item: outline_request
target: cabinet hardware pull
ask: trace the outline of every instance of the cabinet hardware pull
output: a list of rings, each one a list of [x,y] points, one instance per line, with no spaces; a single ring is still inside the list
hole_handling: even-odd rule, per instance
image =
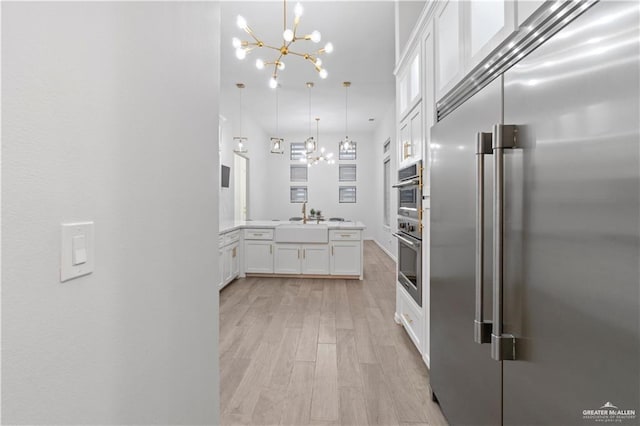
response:
[[[331,254],[333,257],[334,253],[334,248],[332,245],[331,250]]]
[[[297,258],[300,259],[300,249],[298,249],[297,252]]]
[[[303,259],[306,259],[306,249],[303,249]]]
[[[403,315],[410,324],[414,323],[413,322],[411,318],[408,316],[410,315],[404,314]]]
[[[343,237],[347,238],[353,236],[350,234],[341,234],[341,237]]]
[[[272,247],[272,245],[268,246],[270,247],[270,254],[272,254],[273,245]]]

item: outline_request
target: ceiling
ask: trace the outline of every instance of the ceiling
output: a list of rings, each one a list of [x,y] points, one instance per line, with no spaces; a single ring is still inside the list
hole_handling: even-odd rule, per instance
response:
[[[348,89],[349,133],[372,132],[376,124],[369,118],[380,119],[388,111],[395,98],[395,86],[393,72],[395,58],[394,1],[300,1],[304,8],[297,34],[307,34],[314,30],[321,31],[322,42],[301,41],[294,43],[295,50],[303,52],[315,51],[330,41],[334,46],[334,52],[322,55],[323,65],[329,73],[327,79],[322,80],[311,64],[301,58],[288,55],[283,58],[287,68],[279,72],[279,135],[308,132],[309,90],[305,84],[308,80],[316,84],[311,90],[312,129],[315,134],[315,117],[320,117],[320,133],[345,133],[345,90],[341,82],[351,80],[352,86]],[[242,15],[258,37],[268,44],[280,46],[283,29],[283,1],[230,1],[221,3],[221,71],[222,101],[221,111],[239,112],[239,95],[235,83],[242,82],[247,86],[242,91],[243,114],[251,116],[271,136],[275,136],[275,91],[268,86],[271,69],[258,70],[255,65],[256,58],[272,61],[276,52],[269,49],[255,49],[242,61],[237,59],[231,41],[234,36],[246,40],[250,37],[235,25],[237,15]],[[288,27],[293,19],[294,1],[287,1]]]

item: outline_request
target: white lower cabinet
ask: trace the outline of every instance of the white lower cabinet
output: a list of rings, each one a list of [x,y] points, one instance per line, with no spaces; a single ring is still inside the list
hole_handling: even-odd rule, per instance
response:
[[[301,247],[297,244],[275,244],[274,272],[277,274],[301,274]]]
[[[362,250],[360,241],[331,241],[330,266],[330,275],[361,275],[362,264],[361,259]]]
[[[245,273],[273,273],[274,271],[273,241],[257,240],[245,240],[244,248],[245,268]]]
[[[325,244],[308,244],[302,246],[302,274],[329,275],[329,247]]]
[[[232,232],[221,236],[220,240],[219,257],[219,267],[220,273],[219,288],[223,287],[234,279],[240,274],[239,261],[239,232]]]
[[[279,274],[296,274],[319,275],[329,275],[329,247],[325,244],[290,244],[284,243],[282,244],[275,244],[274,273]]]

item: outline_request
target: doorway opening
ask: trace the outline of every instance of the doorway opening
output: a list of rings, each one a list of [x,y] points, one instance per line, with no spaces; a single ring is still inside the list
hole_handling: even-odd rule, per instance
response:
[[[249,159],[237,153],[234,153],[234,220],[243,221],[247,220],[249,211],[248,198],[248,187]]]

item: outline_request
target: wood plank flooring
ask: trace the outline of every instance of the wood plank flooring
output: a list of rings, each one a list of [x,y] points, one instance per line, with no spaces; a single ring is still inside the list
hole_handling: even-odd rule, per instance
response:
[[[366,241],[364,251],[364,281],[345,280],[266,278],[239,279],[226,287],[220,295],[221,424],[230,425],[447,425],[439,407],[430,401],[428,371],[402,327],[394,322],[395,302],[395,264],[374,242]]]

